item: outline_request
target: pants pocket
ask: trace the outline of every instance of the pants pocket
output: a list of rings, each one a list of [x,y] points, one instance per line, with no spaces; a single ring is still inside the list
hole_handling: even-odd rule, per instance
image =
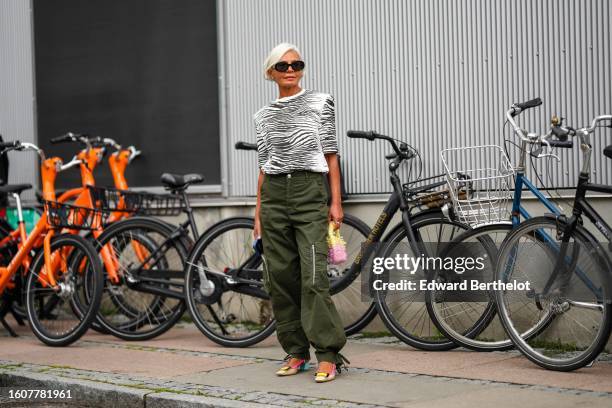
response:
[[[310,249],[311,263],[311,286],[316,290],[329,290],[329,280],[327,272],[328,262],[327,263],[328,253],[328,245],[326,241],[319,241],[312,244]]]

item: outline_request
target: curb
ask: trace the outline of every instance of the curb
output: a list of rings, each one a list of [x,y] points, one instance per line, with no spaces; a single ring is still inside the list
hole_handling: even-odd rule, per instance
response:
[[[141,389],[78,379],[65,378],[42,373],[0,373],[0,387],[7,388],[48,390],[70,390],[74,398],[61,400],[62,403],[69,405],[102,408],[134,407],[159,408],[174,408],[185,407],[189,408],[202,407],[220,407],[224,408],[251,407],[261,407],[266,405],[257,403],[194,395],[168,392],[162,392],[146,389]],[[36,399],[13,400],[1,399],[0,405],[17,405],[21,407],[30,406],[36,406],[44,400]],[[44,401],[50,404],[61,401],[48,399]]]

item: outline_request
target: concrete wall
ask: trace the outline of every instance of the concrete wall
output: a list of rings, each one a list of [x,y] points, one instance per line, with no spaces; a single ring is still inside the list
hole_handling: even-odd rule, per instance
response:
[[[35,101],[33,48],[32,29],[32,13],[30,0],[1,0],[0,5],[0,131],[5,141],[18,140],[29,142],[36,142]],[[9,153],[10,162],[9,183],[35,183],[38,163],[38,157],[33,153]],[[35,197],[31,191],[22,196],[27,199]]]

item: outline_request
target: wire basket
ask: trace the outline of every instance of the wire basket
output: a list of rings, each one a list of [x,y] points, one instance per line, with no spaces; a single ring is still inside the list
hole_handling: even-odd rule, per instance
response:
[[[474,227],[489,224],[509,221],[511,217],[512,190],[514,171],[505,152],[500,146],[492,145],[484,145],[475,147],[444,149],[440,153],[445,168],[448,185],[454,209],[454,213],[458,220]]]
[[[135,192],[108,187],[88,186],[94,206],[104,211],[117,212],[136,212],[142,207],[144,199],[142,194]]]
[[[63,229],[94,230],[100,228],[106,221],[110,213],[98,208],[89,208],[53,201],[44,200],[44,206],[49,226],[55,229]]]
[[[179,195],[171,194],[163,194],[141,193],[142,197],[142,203],[138,213],[153,216],[177,216],[184,210],[184,203],[182,199]]]

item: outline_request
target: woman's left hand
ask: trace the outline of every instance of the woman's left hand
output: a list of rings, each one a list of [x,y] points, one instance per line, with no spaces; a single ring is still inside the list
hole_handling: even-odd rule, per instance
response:
[[[341,203],[332,203],[329,208],[329,212],[328,219],[329,222],[334,222],[334,225],[335,229],[341,228],[340,227],[340,226],[343,220],[343,211]]]

